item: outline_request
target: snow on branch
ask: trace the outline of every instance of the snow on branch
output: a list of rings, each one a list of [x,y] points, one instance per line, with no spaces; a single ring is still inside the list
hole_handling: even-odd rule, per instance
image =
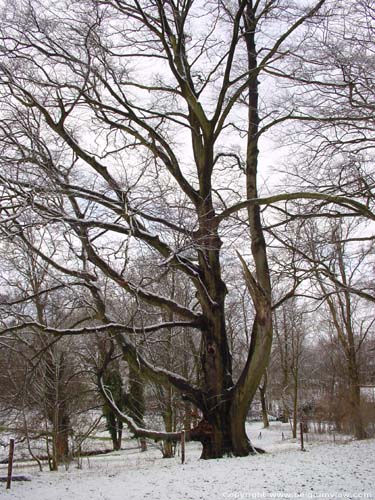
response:
[[[103,378],[103,369],[99,374],[98,380],[99,386],[100,391],[106,402],[114,413],[126,424],[136,437],[143,437],[153,439],[156,441],[164,440],[175,441],[179,441],[181,438],[181,432],[166,432],[146,429],[138,426],[134,420],[134,419],[124,413],[120,410],[111,396],[111,394],[107,387],[104,385]]]
[[[170,383],[178,390],[182,393],[184,399],[188,400],[201,409],[204,410],[203,396],[201,389],[191,384],[187,378],[161,367],[158,367],[149,362],[139,351],[132,341],[123,333],[116,335],[116,339],[122,350],[125,359],[137,369],[144,373],[147,378],[163,385]]]
[[[72,336],[85,334],[102,333],[110,332],[117,333],[123,332],[130,333],[151,333],[165,328],[178,327],[201,328],[197,322],[179,321],[167,322],[146,326],[148,327],[140,327],[126,326],[120,323],[109,323],[104,325],[92,326],[87,326],[79,328],[67,328],[63,329],[48,327],[36,321],[28,321],[20,324],[11,326],[0,330],[0,334],[9,333],[17,331],[25,330],[29,328],[34,328],[53,335],[60,336]]]

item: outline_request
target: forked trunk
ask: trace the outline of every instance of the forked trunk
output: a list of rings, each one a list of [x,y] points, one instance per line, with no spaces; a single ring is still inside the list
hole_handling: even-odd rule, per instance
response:
[[[231,412],[228,406],[220,412],[217,412],[214,419],[210,421],[203,419],[190,433],[190,439],[201,441],[202,447],[201,459],[205,459],[220,458],[224,456],[247,456],[251,451],[250,442],[246,434],[245,427],[245,419],[236,419],[235,424],[231,419]]]
[[[201,458],[205,459],[220,458],[224,456],[234,456],[241,457],[256,452],[246,432],[246,419],[248,408],[243,399],[241,403],[239,398],[234,398],[231,402],[226,405],[221,412],[217,412],[216,418],[210,422],[204,419],[189,433],[190,439],[196,440],[202,443],[202,451]]]
[[[226,455],[245,455],[249,453],[248,440],[244,431],[245,421],[249,406],[238,407],[240,399],[235,397],[234,385],[231,375],[231,358],[226,338],[224,314],[220,314],[220,310],[212,311],[213,320],[211,324],[211,329],[207,329],[204,341],[202,356],[202,368],[206,388],[203,399],[203,419],[190,433],[191,438],[200,441],[203,447],[201,458],[206,459],[222,457]],[[236,422],[233,426],[233,415],[235,415]],[[237,405],[235,411],[232,410],[233,405]],[[240,432],[243,427],[243,433]]]

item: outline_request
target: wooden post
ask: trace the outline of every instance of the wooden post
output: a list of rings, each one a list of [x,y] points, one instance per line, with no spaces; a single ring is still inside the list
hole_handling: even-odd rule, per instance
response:
[[[181,463],[184,464],[185,460],[185,430],[182,430],[181,435]]]
[[[14,438],[10,438],[9,451],[8,471],[6,487],[6,489],[10,489],[11,487],[12,476],[13,468],[14,448],[15,442]]]
[[[304,429],[303,424],[304,423],[300,422],[300,435],[301,447],[301,451],[305,451],[304,446],[304,438],[303,433]]]

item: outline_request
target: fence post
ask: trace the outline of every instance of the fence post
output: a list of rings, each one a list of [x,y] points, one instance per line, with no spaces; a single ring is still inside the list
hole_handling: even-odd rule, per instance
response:
[[[185,430],[182,430],[181,435],[181,463],[184,464],[185,460]]]
[[[8,471],[6,487],[6,489],[10,489],[11,487],[12,478],[13,466],[14,450],[15,442],[14,438],[10,438],[9,451]]]

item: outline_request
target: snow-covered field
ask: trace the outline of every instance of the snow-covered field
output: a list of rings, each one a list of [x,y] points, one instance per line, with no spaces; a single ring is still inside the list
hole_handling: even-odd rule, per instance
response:
[[[286,498],[375,499],[375,440],[342,442],[324,442],[310,437],[305,453],[300,451],[298,442],[288,438],[288,430],[279,423],[273,423],[270,430],[261,430],[261,424],[250,424],[249,430],[254,445],[263,447],[269,453],[243,458],[230,458],[206,461],[199,460],[199,448],[196,443],[187,444],[187,459],[185,464],[181,465],[179,456],[173,459],[162,459],[160,451],[152,447],[145,454],[135,450],[116,452],[109,455],[83,460],[83,468],[79,470],[73,462],[67,471],[62,468],[59,472],[39,472],[29,466],[15,467],[15,474],[27,474],[33,479],[29,482],[13,482],[11,490],[5,490],[5,483],[0,483],[0,498],[19,500],[164,500],[259,499]],[[0,467],[0,475],[5,475],[6,465]],[[282,431],[287,439],[282,440]]]

